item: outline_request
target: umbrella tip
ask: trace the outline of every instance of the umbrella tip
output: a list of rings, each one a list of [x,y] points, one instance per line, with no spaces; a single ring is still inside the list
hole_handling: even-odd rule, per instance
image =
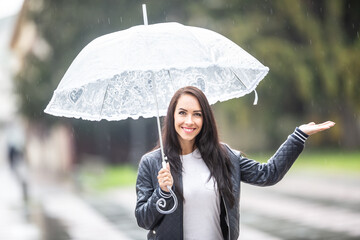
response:
[[[148,25],[147,12],[146,8],[146,4],[142,4],[143,17],[144,21],[144,25]]]

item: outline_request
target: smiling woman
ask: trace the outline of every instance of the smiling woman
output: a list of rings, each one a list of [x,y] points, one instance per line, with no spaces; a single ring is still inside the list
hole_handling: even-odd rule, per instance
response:
[[[236,240],[239,235],[239,221],[240,181],[260,186],[270,186],[281,180],[302,151],[306,140],[310,135],[334,126],[334,122],[327,122],[320,124],[311,123],[302,125],[294,131],[280,147],[274,156],[266,163],[262,163],[246,158],[239,152],[220,142],[213,113],[206,97],[202,91],[195,87],[189,86],[180,89],[174,94],[170,102],[164,122],[163,131],[164,151],[169,161],[166,167],[162,168],[161,151],[157,148],[151,152],[144,155],[140,161],[136,186],[137,198],[135,213],[139,226],[149,230],[148,239],[207,239],[212,240],[223,239]],[[168,187],[173,189],[179,200],[177,209],[170,214],[163,214],[155,209],[158,199],[165,198],[165,211],[172,205],[172,200]]]

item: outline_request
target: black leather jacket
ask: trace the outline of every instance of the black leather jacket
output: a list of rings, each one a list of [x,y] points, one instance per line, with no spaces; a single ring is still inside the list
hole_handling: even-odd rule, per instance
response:
[[[262,186],[270,186],[280,181],[292,165],[304,148],[304,140],[300,140],[295,133],[300,130],[296,129],[294,133],[290,135],[273,156],[269,159],[267,163],[260,163],[242,156],[240,152],[231,149],[226,145],[233,167],[232,175],[233,191],[235,198],[235,204],[231,209],[225,199],[221,197],[221,217],[220,215],[221,228],[225,239],[236,240],[239,235],[239,223],[240,215],[239,211],[240,189],[240,181],[255,185]],[[137,197],[137,202],[135,211],[135,215],[139,226],[148,230],[150,230],[148,234],[148,239],[183,240],[183,205],[180,199],[178,207],[173,214],[166,215],[160,214],[156,209],[156,201],[163,196],[162,192],[159,187],[157,177],[158,172],[161,168],[161,154],[159,148],[143,156],[139,165],[138,176],[136,185]],[[172,198],[166,198],[168,208],[173,206]],[[180,177],[180,187],[182,187],[182,182]]]

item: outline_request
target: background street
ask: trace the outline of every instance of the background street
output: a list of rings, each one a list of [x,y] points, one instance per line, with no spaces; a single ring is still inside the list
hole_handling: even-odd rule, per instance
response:
[[[138,227],[134,215],[135,201],[136,203],[135,187],[126,187],[118,188],[103,194],[80,194],[71,184],[64,182],[59,183],[51,179],[45,180],[46,175],[38,176],[33,176],[29,182],[29,198],[26,205],[22,199],[21,187],[4,163],[0,171],[0,183],[2,191],[0,199],[0,239],[17,240],[35,240],[39,239],[48,240],[57,239],[61,240],[74,239],[111,239],[136,240],[145,239],[147,231]],[[284,239],[360,239],[360,180],[360,176],[347,176],[319,175],[315,172],[308,173],[291,171],[277,186],[263,188],[242,184],[241,203],[241,235],[239,239],[277,240]]]

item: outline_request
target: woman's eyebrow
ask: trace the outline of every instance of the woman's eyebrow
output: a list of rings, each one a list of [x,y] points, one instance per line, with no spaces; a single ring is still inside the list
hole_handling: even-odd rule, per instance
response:
[[[180,107],[178,110],[186,111],[187,113],[188,110]],[[202,110],[195,110],[192,112],[200,112],[201,114]]]

